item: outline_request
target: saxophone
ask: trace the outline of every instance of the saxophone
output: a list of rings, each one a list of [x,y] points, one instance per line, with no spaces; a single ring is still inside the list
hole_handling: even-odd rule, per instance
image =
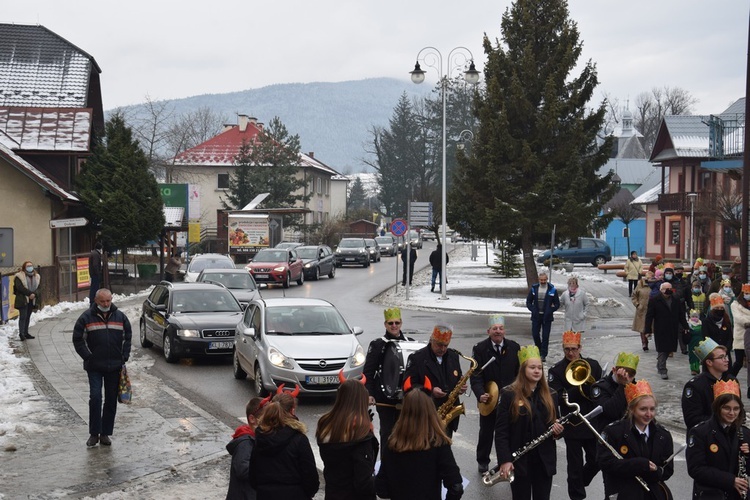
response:
[[[478,362],[472,358],[466,356],[457,350],[453,349],[459,356],[471,362],[471,367],[462,377],[448,396],[447,400],[438,408],[438,414],[444,425],[446,426],[461,414],[465,414],[465,408],[463,404],[455,404],[463,386],[478,366]]]
[[[747,480],[749,479],[747,473],[746,458],[744,454],[741,449],[743,438],[743,433],[741,425],[738,431],[738,443],[740,447],[738,453],[738,477]],[[743,500],[747,498],[747,491],[740,495]]]

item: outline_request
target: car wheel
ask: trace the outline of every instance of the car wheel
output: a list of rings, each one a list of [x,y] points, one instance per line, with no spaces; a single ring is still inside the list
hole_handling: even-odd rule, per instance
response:
[[[594,261],[593,264],[595,267],[599,265],[604,264],[607,262],[604,256],[597,256]]]
[[[163,342],[163,351],[164,357],[167,363],[174,363],[178,361],[178,357],[175,355],[172,343],[172,339],[168,332],[165,332]]]
[[[141,320],[140,325],[140,332],[139,337],[141,346],[144,348],[149,348],[153,346],[153,343],[146,338],[146,329],[145,320]]]
[[[263,383],[261,372],[259,364],[256,365],[254,372],[254,388],[257,396],[264,397],[268,395],[268,391],[264,388]]]
[[[236,348],[233,357],[233,374],[235,379],[242,380],[247,378],[247,374],[242,368],[240,364],[238,354]]]
[[[304,272],[301,271],[299,277],[296,281],[297,285],[299,286],[303,285],[304,281]]]
[[[329,279],[333,279],[335,276],[336,267],[335,265],[331,267],[331,270],[328,275]]]
[[[320,268],[316,266],[314,270],[314,272],[312,276],[312,280],[316,281],[319,280],[320,276]]]
[[[290,287],[291,277],[290,273],[287,273],[286,277],[283,283],[283,288],[288,288]]]

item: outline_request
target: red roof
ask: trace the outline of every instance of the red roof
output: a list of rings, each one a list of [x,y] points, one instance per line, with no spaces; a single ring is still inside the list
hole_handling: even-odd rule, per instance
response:
[[[239,125],[235,125],[207,141],[176,155],[175,160],[175,165],[230,166],[234,165],[234,159],[239,153],[243,143],[253,143],[261,128],[255,123],[250,120],[242,132]]]

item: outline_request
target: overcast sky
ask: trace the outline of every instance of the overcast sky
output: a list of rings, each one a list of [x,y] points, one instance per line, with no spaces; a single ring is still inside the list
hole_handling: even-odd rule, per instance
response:
[[[485,58],[481,44],[484,32],[493,40],[500,37],[500,20],[510,0],[469,0],[462,2],[442,0],[367,0],[193,1],[130,0],[118,3],[98,0],[29,0],[3,2],[2,22],[43,25],[92,55],[101,67],[104,109],[143,102],[147,95],[156,100],[238,91],[283,83],[326,81],[334,82],[386,76],[407,79],[419,51],[426,46],[435,46],[445,55],[457,45],[470,48],[481,71]],[[627,2],[607,0],[572,0],[569,6],[572,18],[577,21],[584,47],[582,60],[592,59],[596,63],[600,82],[595,98],[600,102],[605,92],[623,103],[651,87],[680,86],[700,100],[694,110],[698,114],[718,113],[745,93],[749,6],[745,0],[631,0]],[[426,81],[434,85],[439,77],[433,69]]]

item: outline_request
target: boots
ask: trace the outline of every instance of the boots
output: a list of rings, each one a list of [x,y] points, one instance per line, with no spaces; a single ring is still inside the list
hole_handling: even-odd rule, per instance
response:
[[[648,343],[648,336],[644,333],[641,332],[640,335],[642,343],[642,347],[643,351],[647,351],[649,350]]]

